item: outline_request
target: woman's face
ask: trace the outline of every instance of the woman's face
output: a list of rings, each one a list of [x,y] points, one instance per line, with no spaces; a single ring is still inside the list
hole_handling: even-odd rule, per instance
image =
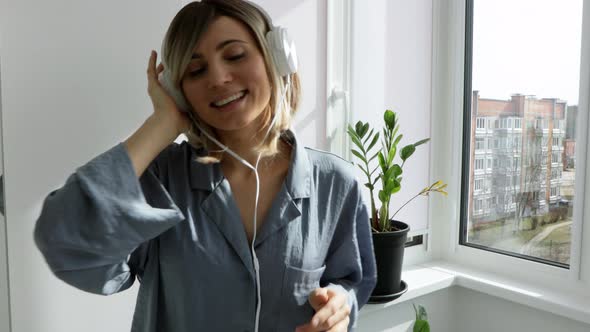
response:
[[[198,116],[209,125],[219,130],[228,131],[241,129],[252,123],[259,116],[269,103],[271,90],[263,56],[259,50],[256,42],[247,27],[241,22],[229,17],[221,16],[214,21],[203,35],[193,51],[193,55],[185,73],[181,84],[186,97]]]

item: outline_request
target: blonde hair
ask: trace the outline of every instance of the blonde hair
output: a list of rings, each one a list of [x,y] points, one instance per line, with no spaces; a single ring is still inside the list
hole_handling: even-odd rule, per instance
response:
[[[254,149],[263,156],[275,156],[278,152],[278,143],[283,132],[289,128],[293,117],[296,112],[300,96],[299,78],[297,73],[291,74],[290,81],[290,87],[285,96],[285,103],[290,106],[278,105],[286,85],[286,78],[279,76],[268,46],[265,35],[272,27],[266,16],[257,6],[242,0],[205,0],[190,3],[185,6],[176,14],[167,31],[162,46],[162,57],[168,68],[173,85],[184,95],[181,87],[184,73],[190,61],[193,49],[212,22],[222,15],[238,20],[247,26],[252,34],[263,57],[271,88],[271,95],[269,104],[262,113],[263,119],[260,131],[267,129],[271,122],[275,112],[280,112],[265,141],[261,143]],[[197,149],[204,148],[209,152],[214,145],[193,123],[187,134],[189,144]],[[207,131],[210,135],[215,136],[214,130],[208,125],[192,110],[188,110],[200,127]],[[220,160],[209,155],[204,158],[199,158],[199,162],[216,162]]]

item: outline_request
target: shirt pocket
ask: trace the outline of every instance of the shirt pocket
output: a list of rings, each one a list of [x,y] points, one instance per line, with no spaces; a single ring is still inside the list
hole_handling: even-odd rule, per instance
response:
[[[307,323],[311,320],[315,312],[308,302],[308,297],[311,292],[320,286],[320,280],[326,268],[325,264],[319,268],[310,270],[286,265],[283,280],[281,296],[280,322],[279,326],[281,326],[280,331],[287,330],[293,331],[299,325]]]

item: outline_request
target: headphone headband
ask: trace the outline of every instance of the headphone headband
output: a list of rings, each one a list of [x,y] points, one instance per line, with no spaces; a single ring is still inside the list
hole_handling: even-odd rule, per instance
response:
[[[275,26],[269,14],[259,5],[249,0],[242,0],[245,2],[258,10],[258,11],[265,19],[270,28],[265,37],[278,72],[280,76],[286,76],[295,73],[297,70],[298,64],[295,46],[286,29],[279,26]]]

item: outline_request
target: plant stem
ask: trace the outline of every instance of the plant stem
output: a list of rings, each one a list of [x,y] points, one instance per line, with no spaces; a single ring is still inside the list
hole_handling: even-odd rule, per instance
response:
[[[417,194],[404,203],[391,217],[393,219],[398,212],[409,203],[416,198],[422,194],[422,192],[421,192]]]

